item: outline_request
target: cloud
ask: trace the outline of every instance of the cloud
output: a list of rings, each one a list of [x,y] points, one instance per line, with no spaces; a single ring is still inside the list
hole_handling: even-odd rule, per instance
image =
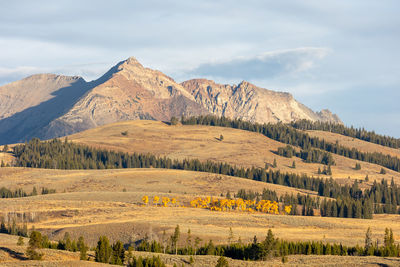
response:
[[[31,75],[43,72],[45,72],[44,70],[36,67],[28,66],[18,66],[20,67],[8,68],[0,67],[0,85],[14,81],[25,77]]]
[[[330,51],[330,49],[322,47],[303,47],[299,48],[282,50],[277,50],[263,53],[263,54],[251,57],[242,57],[233,59],[228,61],[218,62],[212,62],[203,64],[189,71],[193,75],[208,76],[228,79],[243,80],[262,80],[285,75],[295,75],[298,73],[305,72],[313,68],[317,62],[324,58]]]

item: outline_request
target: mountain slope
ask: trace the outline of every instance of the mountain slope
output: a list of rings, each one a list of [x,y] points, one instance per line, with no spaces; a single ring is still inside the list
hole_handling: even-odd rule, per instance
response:
[[[70,108],[90,87],[81,77],[73,77],[50,74],[40,74],[31,76],[22,80],[5,85],[0,87],[0,141],[2,144],[25,140],[35,136],[40,136],[40,130],[53,120],[60,116]]]
[[[222,85],[206,79],[195,79],[186,81],[181,84],[186,90],[194,96],[195,100],[210,112],[219,116],[223,116],[233,118],[241,118],[248,121],[261,123],[276,122],[282,122],[286,123],[301,119],[305,119],[313,121],[317,120],[341,123],[340,119],[335,115],[326,110],[316,113],[302,104],[296,101],[291,94],[264,89],[244,81],[237,85]]]
[[[167,121],[174,117],[200,115],[210,113],[235,118],[241,118],[255,122],[289,122],[299,119],[317,120],[333,122],[340,122],[338,117],[325,110],[316,113],[295,100],[292,95],[260,88],[247,82],[243,82],[236,86],[222,85],[204,79],[190,80],[180,84],[159,71],[143,67],[136,59],[132,57],[119,63],[97,80],[88,83],[79,77],[71,77],[49,74],[35,75],[19,81],[0,87],[0,144],[20,142],[36,137],[47,139],[67,135],[106,124],[120,121],[144,119]]]

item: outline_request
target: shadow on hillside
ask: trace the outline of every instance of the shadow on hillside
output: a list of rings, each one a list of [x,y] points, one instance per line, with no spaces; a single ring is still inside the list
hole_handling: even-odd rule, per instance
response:
[[[0,251],[1,250],[7,253],[13,258],[20,260],[27,260],[28,258],[24,256],[24,254],[20,252],[17,252],[8,248],[4,247],[0,247]]]
[[[61,88],[51,94],[54,97],[38,105],[26,109],[0,121],[0,145],[5,144],[9,144],[26,141],[34,137],[43,138],[59,137],[70,133],[67,128],[58,127],[60,128],[55,130],[58,132],[47,133],[44,129],[50,122],[63,115],[76,104],[77,101],[92,89],[108,80],[112,75],[118,71],[118,67],[123,63],[121,62],[111,68],[108,72],[98,79],[87,83],[82,77],[69,86]]]

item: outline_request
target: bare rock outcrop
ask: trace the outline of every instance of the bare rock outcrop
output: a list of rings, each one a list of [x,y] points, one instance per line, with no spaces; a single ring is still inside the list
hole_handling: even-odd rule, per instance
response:
[[[301,119],[327,121],[341,123],[340,119],[335,115],[326,110],[316,113],[302,104],[296,101],[291,94],[283,92],[278,92],[261,88],[254,85],[248,82],[244,81],[237,85],[225,85],[217,84],[213,81],[204,79],[195,79],[186,81],[181,84],[188,92],[194,96],[196,102],[203,106],[211,113],[221,116],[233,118],[239,118],[253,122],[266,123],[282,122],[286,123]]]

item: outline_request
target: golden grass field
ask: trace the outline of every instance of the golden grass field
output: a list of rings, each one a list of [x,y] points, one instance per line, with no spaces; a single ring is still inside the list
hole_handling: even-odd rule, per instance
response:
[[[100,235],[107,235],[112,242],[118,239],[124,242],[140,240],[147,234],[150,238],[159,240],[164,229],[168,236],[172,234],[176,225],[180,225],[182,246],[188,229],[204,243],[211,239],[216,243],[227,243],[230,226],[236,239],[240,237],[243,242],[252,242],[254,235],[263,240],[269,227],[277,237],[288,240],[310,240],[341,243],[345,245],[363,245],[366,229],[371,226],[373,239],[382,243],[385,227],[393,228],[395,240],[400,240],[400,215],[375,215],[373,220],[278,215],[238,212],[218,212],[188,207],[189,200],[199,196],[221,197],[229,191],[232,195],[240,189],[262,192],[264,188],[276,191],[279,195],[287,193],[302,194],[308,193],[315,196],[315,192],[222,175],[179,170],[153,169],[71,170],[57,170],[9,167],[0,169],[0,185],[11,189],[22,188],[30,194],[34,186],[39,190],[43,187],[57,190],[56,194],[10,199],[0,199],[0,216],[20,218],[22,213],[29,218],[29,228],[33,226],[54,240],[61,239],[66,231],[75,239],[82,234],[91,246],[95,245]],[[191,158],[224,162],[247,167],[254,166],[262,167],[276,159],[280,170],[317,176],[317,170],[320,164],[305,163],[299,158],[284,158],[275,154],[277,148],[285,145],[258,134],[230,128],[199,126],[171,126],[157,121],[135,121],[111,124],[69,136],[68,140],[102,148],[127,152],[152,153],[178,159]],[[44,262],[22,261],[16,255],[23,257],[24,247],[15,246],[17,237],[0,235],[0,266],[87,266],[79,260],[78,253],[46,250]],[[390,258],[319,256],[289,256],[289,265],[296,266],[400,266],[399,260]],[[342,183],[352,179],[364,179],[367,174],[371,181],[362,185],[369,185],[375,179],[394,179],[399,184],[400,174],[389,170],[386,175],[379,175],[380,166],[361,162],[362,170],[353,170],[357,161],[334,155],[336,166],[332,167],[333,177]],[[158,207],[143,205],[141,200],[144,195],[176,197],[184,207]],[[281,266],[280,258],[267,262],[243,262],[229,259],[230,266]],[[188,265],[188,256],[160,255],[170,267],[175,263]],[[219,257],[207,256],[196,256],[194,266],[214,266]],[[344,145],[358,142],[327,132],[328,141],[336,142],[335,136]],[[381,146],[359,143],[365,151],[385,151]],[[0,152],[0,159],[12,160],[12,154]],[[296,170],[290,167],[296,160]],[[129,132],[126,136],[121,135],[123,131]],[[223,141],[217,140],[222,133]],[[137,256],[146,252],[135,252]]]
[[[46,232],[53,239],[61,238],[66,230],[76,237],[81,233],[92,245],[97,241],[97,237],[105,231],[112,240],[120,239],[125,242],[134,239],[139,239],[146,234],[158,239],[164,229],[171,234],[176,224],[180,225],[183,233],[190,228],[193,234],[200,237],[205,241],[211,239],[220,244],[227,241],[229,226],[233,229],[236,239],[240,236],[243,241],[251,241],[254,235],[263,238],[270,227],[278,237],[290,240],[317,240],[333,242],[341,242],[348,245],[363,244],[365,230],[371,226],[375,238],[382,238],[385,227],[392,227],[396,238],[400,240],[400,215],[375,215],[374,220],[332,218],[274,215],[257,213],[229,212],[217,212],[201,209],[174,207],[162,208],[142,205],[141,201],[142,195],[176,197],[187,207],[190,200],[197,196],[211,196],[218,197],[228,191],[233,193],[242,188],[260,191],[264,188],[296,193],[295,189],[245,179],[219,175],[178,170],[148,169],[95,170],[83,171],[49,170],[21,168],[1,168],[1,186],[12,186],[21,187],[30,192],[35,185],[38,189],[43,186],[57,189],[58,193],[54,194],[14,199],[0,199],[0,214],[26,214],[32,221],[29,225]]]
[[[285,146],[285,144],[270,139],[260,134],[231,128],[195,125],[197,126],[183,125],[171,126],[159,121],[126,121],[102,126],[69,136],[68,140],[96,147],[126,152],[150,153],[178,159],[193,158],[223,162],[248,167],[254,166],[264,167],[266,163],[272,164],[275,158],[278,164],[277,168],[284,172],[305,173],[311,176],[318,176],[318,167],[324,168],[321,164],[303,162],[299,157],[287,158],[279,156],[275,153],[279,147]],[[336,165],[332,167],[333,178],[346,179],[364,179],[368,174],[370,181],[393,178],[400,183],[400,173],[387,169],[387,175],[380,175],[381,166],[350,159],[337,155],[333,155]],[[362,170],[353,170],[358,161],[362,165]],[[291,168],[293,160],[296,162],[296,169]],[[222,142],[218,140],[221,134],[225,137]],[[125,131],[129,133],[125,136],[121,135]]]

